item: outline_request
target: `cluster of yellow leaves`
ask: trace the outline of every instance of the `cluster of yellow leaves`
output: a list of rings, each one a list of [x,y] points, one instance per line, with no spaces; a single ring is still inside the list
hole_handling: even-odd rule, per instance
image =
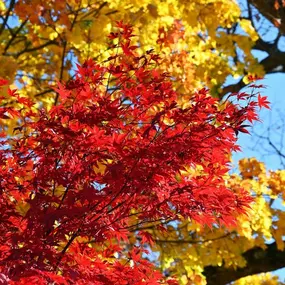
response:
[[[202,273],[206,266],[223,266],[236,269],[247,265],[242,255],[246,251],[257,246],[262,248],[266,248],[266,242],[275,239],[279,250],[284,250],[284,243],[282,238],[285,234],[285,227],[284,222],[285,216],[285,212],[273,205],[283,203],[284,199],[284,188],[285,170],[271,171],[266,171],[265,165],[254,158],[240,160],[239,164],[240,174],[225,175],[228,187],[237,192],[242,188],[251,193],[254,200],[247,215],[239,215],[237,224],[230,227],[222,227],[218,226],[211,229],[197,224],[190,220],[185,220],[167,227],[168,229],[166,233],[153,229],[151,230],[156,240],[156,244],[153,249],[159,253],[162,270],[171,275],[176,274],[179,278],[181,284],[205,284],[205,280]],[[236,282],[237,285],[248,284],[270,285],[279,284],[276,278],[269,274],[264,274],[243,278]],[[180,174],[184,176],[201,174],[204,170],[198,167],[197,169],[185,168]]]
[[[259,162],[254,158],[250,158],[252,159],[244,159],[239,161],[239,168],[241,176],[244,179],[251,179],[254,177],[258,177],[266,174],[266,170],[264,164]]]
[[[0,77],[3,78],[11,80],[15,77],[15,74],[17,70],[17,63],[15,59],[11,57],[8,58],[4,56],[0,56],[0,64],[1,68],[0,73]],[[13,83],[12,81],[11,83]]]
[[[284,284],[279,281],[277,276],[275,276],[270,273],[263,273],[265,274],[254,275],[246,277],[234,282],[233,285],[249,285],[247,284],[254,285],[280,285]]]
[[[122,20],[134,25],[139,47],[143,51],[153,48],[160,54],[163,60],[162,68],[167,69],[179,83],[176,87],[183,95],[206,84],[215,93],[219,92],[221,87],[228,75],[243,76],[244,72],[257,73],[262,73],[250,51],[258,37],[250,22],[240,18],[240,8],[234,0],[169,0],[165,1],[155,0],[109,0],[105,1],[91,0],[72,0],[62,1],[48,0],[44,1],[40,0],[30,1],[17,1],[11,12],[14,17],[14,27],[4,30],[0,36],[0,51],[3,58],[4,67],[1,72],[13,81],[17,70],[16,80],[24,87],[23,93],[40,101],[47,105],[53,105],[54,94],[50,91],[57,79],[68,80],[73,74],[69,72],[76,62],[81,63],[89,57],[102,60],[110,55],[106,35],[111,31],[116,20]],[[243,30],[244,34],[225,33],[221,28],[231,29],[237,23]],[[232,59],[236,54],[236,44],[244,52],[244,58],[233,64]],[[9,2],[1,2],[0,8],[1,15],[6,15]],[[164,40],[159,43],[163,28]]]

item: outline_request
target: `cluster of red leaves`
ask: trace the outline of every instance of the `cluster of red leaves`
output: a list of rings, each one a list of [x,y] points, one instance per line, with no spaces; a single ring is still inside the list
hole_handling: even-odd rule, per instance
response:
[[[101,65],[90,60],[80,67],[74,80],[58,87],[60,103],[49,111],[43,109],[36,115],[31,109],[32,103],[10,90],[10,95],[21,104],[22,108],[16,109],[12,116],[19,116],[20,127],[16,128],[14,137],[2,137],[0,152],[0,192],[0,281],[10,284],[164,284],[160,273],[156,272],[147,261],[141,258],[142,248],[133,247],[122,260],[115,257],[122,254],[119,243],[114,241],[123,239],[126,243],[129,231],[140,230],[143,223],[172,221],[183,217],[189,217],[205,224],[216,222],[232,223],[237,212],[244,212],[251,199],[244,193],[236,194],[225,186],[223,176],[228,169],[230,153],[238,149],[236,142],[236,133],[244,128],[243,124],[248,119],[257,119],[255,111],[257,103],[251,100],[244,108],[227,100],[222,104],[207,94],[206,88],[194,94],[188,108],[181,108],[177,103],[177,93],[173,90],[170,78],[156,69],[160,58],[151,52],[138,57],[135,46],[131,45],[132,30],[130,26],[118,23],[118,32],[110,35],[110,40],[119,42],[112,45],[115,54]],[[187,165],[194,168],[198,165],[203,168],[203,174],[177,179],[177,173]],[[11,109],[2,106],[1,114],[11,115]],[[150,235],[139,232],[145,242],[151,242]],[[137,222],[133,225],[134,215]]]

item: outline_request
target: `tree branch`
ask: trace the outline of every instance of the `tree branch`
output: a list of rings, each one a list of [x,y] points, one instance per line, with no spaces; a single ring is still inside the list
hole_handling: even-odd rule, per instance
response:
[[[15,4],[15,0],[11,0],[10,3],[9,7],[7,11],[4,19],[2,24],[0,28],[0,36],[4,30],[9,18],[10,14],[13,9]]]
[[[180,239],[174,240],[175,239],[170,240],[154,239],[154,243],[155,242],[159,244],[169,243],[178,244],[202,244],[210,241],[214,241],[218,240],[223,239],[231,235],[231,232],[230,232],[215,238],[200,240],[184,240]]]
[[[47,41],[47,42],[41,45],[34,47],[30,48],[26,48],[15,55],[16,57],[17,58],[24,53],[26,53],[36,51],[41,49],[50,45],[58,45],[57,41],[53,40],[49,41]]]
[[[266,74],[272,73],[281,72],[285,70],[285,52],[277,51],[276,52],[269,54],[269,56],[262,60],[260,63],[263,67]]]
[[[26,20],[22,22],[18,29],[16,31],[11,37],[4,49],[3,54],[4,55],[5,55],[11,45],[16,38],[19,33],[28,21],[28,19],[26,19]]]
[[[276,243],[269,244],[265,250],[261,249],[263,248],[256,247],[245,252],[243,256],[246,261],[247,265],[245,267],[236,269],[232,268],[228,268],[215,266],[209,266],[204,269],[204,274],[207,280],[207,285],[225,285],[246,276],[273,271],[285,267],[285,251],[281,251],[277,249]]]
[[[277,50],[277,45],[276,43],[272,43],[266,42],[262,39],[260,38],[255,42],[255,46],[254,44],[253,49],[266,52],[269,54],[270,54],[275,50]]]
[[[262,65],[266,74],[271,74],[275,73],[284,72],[285,70],[285,52],[282,52],[277,50],[271,53],[264,59],[260,62],[260,65]],[[246,85],[241,79],[238,83],[229,85],[224,87],[219,95],[220,99],[222,99],[226,94],[231,93],[239,92],[242,88],[246,86]],[[270,43],[266,46],[269,47]]]
[[[41,92],[36,94],[35,97],[39,97],[51,92],[55,92],[54,91],[53,89],[47,89]]]
[[[239,92],[242,88],[246,86],[247,85],[243,82],[242,78],[238,83],[229,85],[224,87],[219,95],[219,98],[222,99],[223,99],[224,96],[229,93],[234,93]]]
[[[279,7],[279,9],[276,9],[275,0],[266,0],[268,1],[260,0],[248,0],[250,4],[251,4],[256,7],[257,10],[268,20],[275,26],[276,26],[277,20],[278,18],[278,27],[281,33],[285,35],[285,24],[284,7]]]

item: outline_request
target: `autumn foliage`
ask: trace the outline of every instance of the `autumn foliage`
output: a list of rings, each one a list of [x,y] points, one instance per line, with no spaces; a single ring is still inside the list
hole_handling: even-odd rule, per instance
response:
[[[206,85],[210,90],[210,94],[221,97],[229,91],[224,85],[229,75],[248,83],[247,76],[252,75],[263,76],[269,70],[258,63],[252,51],[259,36],[251,21],[243,15],[243,7],[234,0],[192,0],[191,2],[183,0],[170,0],[166,1],[156,0],[37,0],[0,0],[0,62],[1,66],[0,76],[8,80],[10,84],[17,83],[26,88],[19,88],[19,93],[24,96],[35,100],[46,106],[52,106],[56,95],[53,91],[57,80],[68,81],[72,75],[70,71],[74,61],[82,64],[86,59],[91,57],[97,60],[103,60],[109,57],[109,50],[104,34],[109,34],[115,26],[115,21],[123,20],[133,24],[141,52],[145,52],[152,48],[159,52],[165,70],[170,71],[172,75],[179,79],[174,85],[182,94],[187,93],[195,88],[199,89]],[[229,88],[231,92],[237,92],[240,88],[236,90]],[[268,45],[261,45],[263,50]]]
[[[168,222],[189,218],[203,225],[222,224],[229,226],[235,223],[237,213],[245,213],[251,200],[248,193],[241,187],[233,191],[227,186],[223,177],[228,172],[231,152],[240,149],[236,144],[238,132],[245,132],[249,121],[259,120],[256,111],[257,107],[268,107],[266,98],[254,94],[231,95],[222,103],[211,97],[205,88],[193,93],[187,104],[179,104],[179,96],[173,88],[171,74],[164,73],[159,69],[160,57],[151,51],[138,55],[135,38],[131,27],[119,22],[115,31],[108,36],[113,54],[109,59],[101,63],[91,60],[78,67],[75,78],[63,84],[59,82],[56,91],[59,97],[58,104],[49,110],[42,108],[37,112],[32,101],[19,95],[16,90],[8,90],[12,106],[1,106],[1,122],[17,118],[18,125],[11,136],[7,136],[3,126],[0,153],[1,158],[0,237],[0,279],[2,283],[13,284],[138,284],[175,284],[175,280],[164,276],[153,268],[150,262],[143,258],[153,241],[151,234],[143,230],[146,224],[151,224],[164,231]],[[134,246],[128,243],[129,233],[135,233],[139,241]],[[184,175],[186,169],[194,174]]]

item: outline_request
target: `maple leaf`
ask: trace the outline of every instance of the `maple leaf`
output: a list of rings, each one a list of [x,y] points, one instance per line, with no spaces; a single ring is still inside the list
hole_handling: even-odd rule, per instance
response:
[[[151,234],[145,231],[140,231],[139,234],[142,238],[142,241],[141,241],[144,245],[145,243],[150,245],[151,247],[154,244],[153,237]]]
[[[265,108],[270,109],[270,105],[269,107],[270,102],[268,101],[267,100],[267,96],[261,96],[259,93],[258,95],[258,105],[260,109],[264,107]]]
[[[8,85],[9,81],[5,79],[0,78],[0,86],[3,86]]]

